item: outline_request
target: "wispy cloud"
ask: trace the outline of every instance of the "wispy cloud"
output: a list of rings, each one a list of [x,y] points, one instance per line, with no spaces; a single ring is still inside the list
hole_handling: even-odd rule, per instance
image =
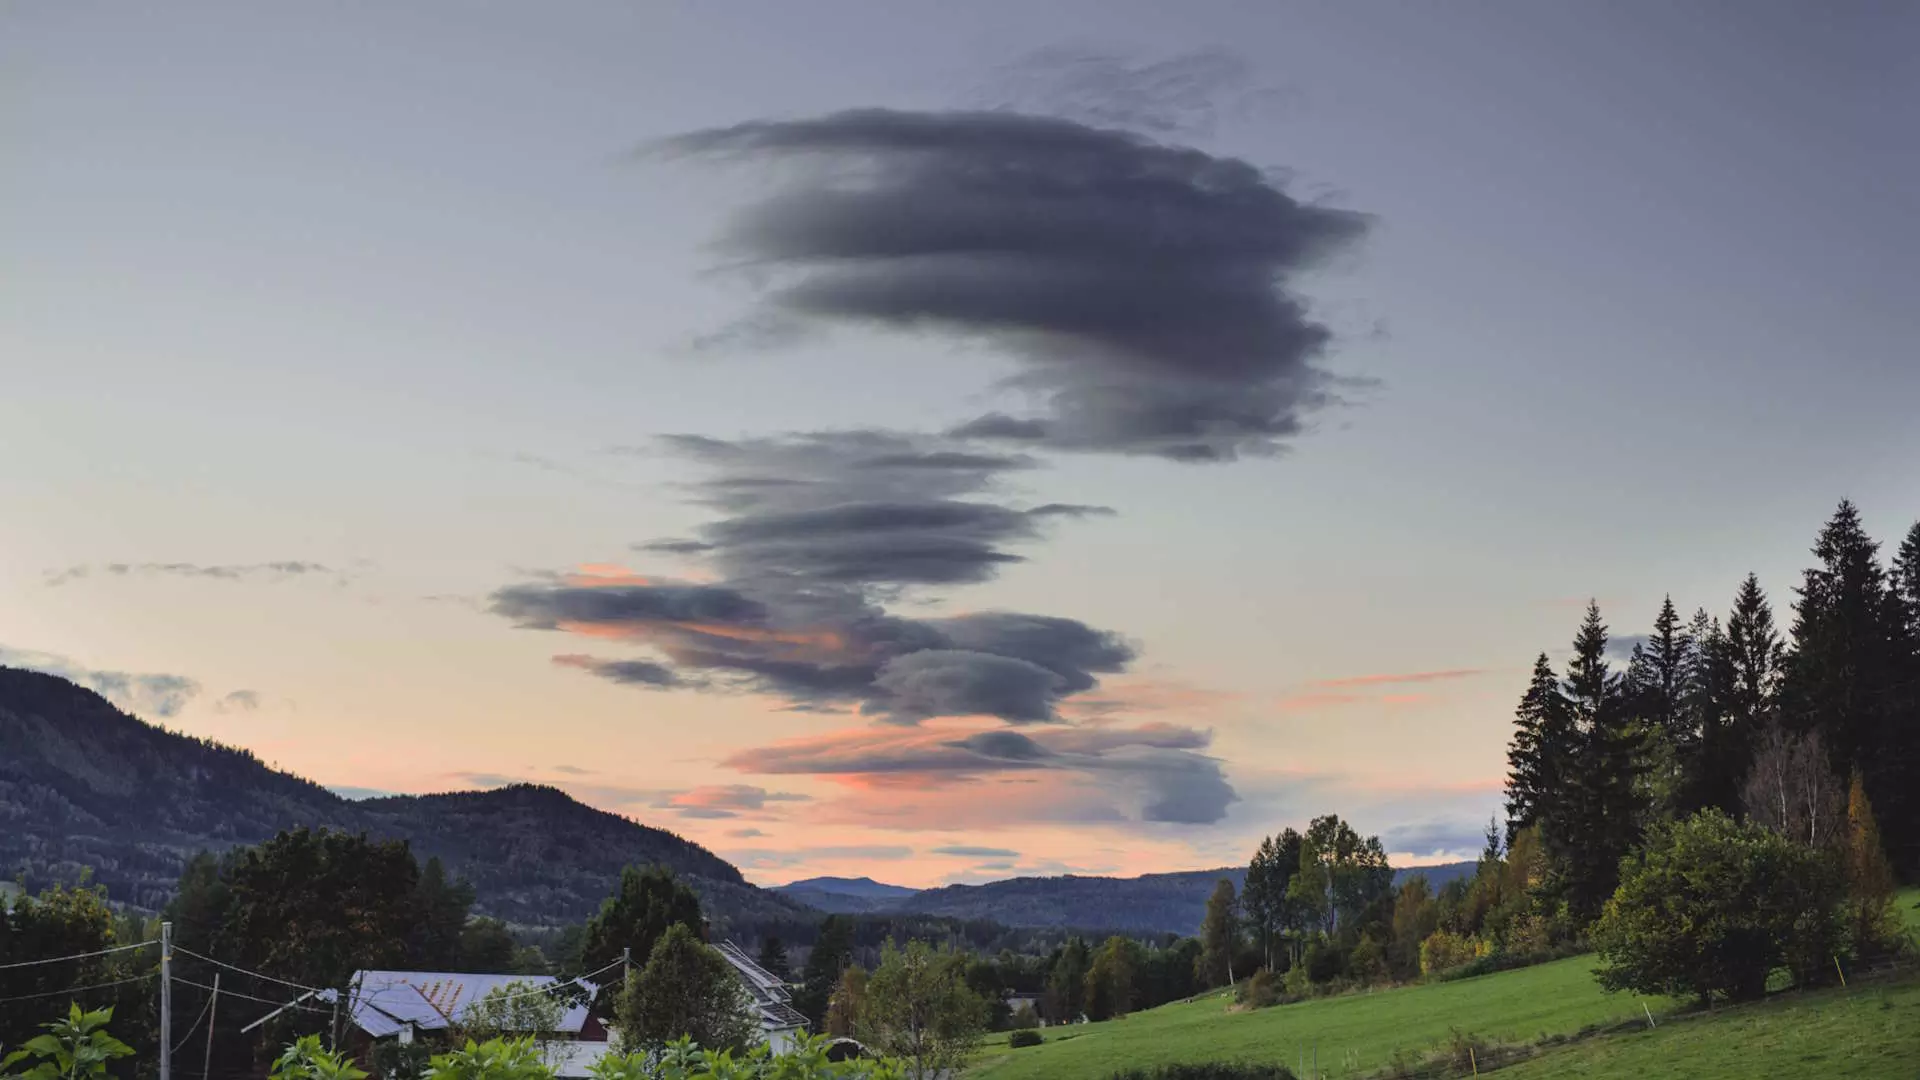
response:
[[[247,564],[202,564],[179,562],[80,564],[45,572],[44,581],[51,588],[96,576],[121,578],[134,577],[165,577],[228,582],[251,581],[285,581],[306,578],[322,577],[340,581],[346,580],[346,574],[321,563],[296,560],[284,560]]]
[[[261,706],[261,696],[257,691],[245,689],[233,691],[223,696],[213,704],[214,711],[219,713],[250,712],[256,711]]]
[[[949,845],[930,849],[931,854],[973,858],[985,858],[1016,859],[1020,857],[1020,852],[1003,848],[960,845]]]
[[[90,668],[61,655],[0,646],[0,664],[62,677],[96,692],[117,706],[131,713],[162,718],[174,717],[202,691],[197,680],[181,675],[131,672]]]
[[[769,809],[769,804],[811,801],[812,797],[804,794],[772,791],[753,785],[738,784],[734,785],[710,785],[665,793],[651,804],[656,808],[670,810],[683,817],[714,819],[734,818],[745,812],[762,812]]]
[[[1489,674],[1488,669],[1449,669],[1412,672],[1371,674],[1319,680],[1310,685],[1317,687],[1331,689],[1354,687],[1359,688],[1452,681],[1473,678]]]

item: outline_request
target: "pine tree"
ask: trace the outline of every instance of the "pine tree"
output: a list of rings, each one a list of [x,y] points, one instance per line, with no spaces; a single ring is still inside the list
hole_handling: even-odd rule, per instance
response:
[[[1739,588],[1723,634],[1716,637],[1703,661],[1709,668],[1705,677],[1717,686],[1721,695],[1720,720],[1701,763],[1703,805],[1717,806],[1731,814],[1739,813],[1739,794],[1752,764],[1757,741],[1776,716],[1778,694],[1785,663],[1784,646],[1774,624],[1770,603],[1756,576],[1750,573]]]
[[[1889,834],[1889,855],[1907,878],[1920,878],[1920,520],[1912,524],[1891,562],[1888,623],[1892,631],[1892,688],[1882,720],[1880,751],[1890,772],[1899,778],[1880,810]]]
[[[1611,672],[1606,659],[1607,633],[1596,603],[1590,603],[1561,686],[1581,748],[1564,786],[1563,810],[1542,820],[1543,832],[1560,869],[1570,908],[1582,921],[1594,918],[1617,882],[1619,860],[1636,842],[1643,816],[1638,800],[1641,745],[1622,698],[1620,677]]]
[[[1685,810],[1690,813],[1706,807],[1717,807],[1732,816],[1740,811],[1740,790],[1744,777],[1738,742],[1729,719],[1733,682],[1731,648],[1719,620],[1699,609],[1691,619],[1688,632],[1696,642],[1683,691],[1683,706],[1691,723],[1699,732],[1699,751],[1687,766]]]
[[[757,959],[759,966],[783,982],[789,981],[791,977],[790,962],[786,947],[778,936],[770,935],[762,943]]]
[[[1508,753],[1509,771],[1506,789],[1507,840],[1557,810],[1566,770],[1576,754],[1576,742],[1569,711],[1560,690],[1560,681],[1544,651],[1536,658],[1531,682],[1516,711],[1516,728]]]
[[[1687,676],[1694,663],[1695,643],[1679,618],[1670,596],[1665,598],[1646,644],[1634,648],[1627,675],[1627,701],[1644,743],[1645,788],[1641,801],[1651,810],[1653,819],[1671,819],[1681,812],[1685,798],[1683,791],[1686,766],[1697,756],[1699,733],[1683,703]]]
[[[1857,766],[1862,770],[1866,794],[1888,812],[1890,846],[1907,857],[1916,838],[1910,828],[1907,789],[1918,785],[1908,762],[1898,708],[1899,627],[1891,624],[1896,611],[1878,555],[1878,545],[1866,535],[1854,504],[1844,500],[1821,532],[1813,549],[1820,565],[1805,570],[1792,631],[1795,648],[1787,666],[1781,694],[1783,721],[1794,730],[1819,730],[1835,772],[1844,776]]]
[[[807,956],[803,970],[801,991],[794,995],[794,1007],[807,1016],[815,1031],[822,1030],[833,995],[840,982],[842,970],[852,962],[852,930],[850,922],[841,915],[829,915],[821,923],[814,943]]]

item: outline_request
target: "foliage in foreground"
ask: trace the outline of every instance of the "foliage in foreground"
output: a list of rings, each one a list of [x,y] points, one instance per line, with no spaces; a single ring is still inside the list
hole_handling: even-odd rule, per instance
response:
[[[44,1033],[27,1040],[19,1050],[0,1056],[0,1075],[10,1080],[76,1080],[107,1075],[107,1063],[113,1059],[132,1055],[134,1050],[104,1030],[113,1015],[111,1008],[84,1013],[76,1002],[71,1005],[67,1018],[46,1024]],[[18,1071],[13,1070],[30,1059],[36,1063]]]
[[[1748,1000],[1763,996],[1770,973],[1789,965],[1799,986],[1820,982],[1840,945],[1841,931],[1835,915],[1844,885],[1838,873],[1820,853],[1752,823],[1739,823],[1711,808],[1685,820],[1655,828],[1645,847],[1622,862],[1622,882],[1593,931],[1592,938],[1606,965],[1596,972],[1606,989],[1711,999]]]
[[[898,1063],[882,1061],[830,1061],[827,1053],[832,1040],[822,1037],[807,1038],[787,1053],[775,1055],[764,1043],[739,1056],[728,1050],[702,1050],[685,1038],[669,1044],[655,1053],[640,1052],[607,1056],[589,1068],[593,1080],[900,1080],[905,1074]]]

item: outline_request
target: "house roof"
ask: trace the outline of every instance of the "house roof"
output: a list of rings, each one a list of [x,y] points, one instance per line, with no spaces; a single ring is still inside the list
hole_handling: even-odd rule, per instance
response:
[[[714,947],[735,969],[751,997],[764,1029],[769,1030],[804,1029],[808,1023],[807,1019],[791,1006],[790,992],[785,982],[762,967],[742,949],[731,941],[724,941]]]
[[[496,991],[531,991],[573,982],[546,976],[372,970],[355,973],[349,1014],[357,1026],[376,1038],[396,1034],[408,1024],[419,1030],[443,1030],[460,1022],[476,1002]],[[560,1033],[578,1035],[589,1019],[585,1000],[568,1007],[555,1030]],[[580,982],[590,992],[596,988],[590,983]]]

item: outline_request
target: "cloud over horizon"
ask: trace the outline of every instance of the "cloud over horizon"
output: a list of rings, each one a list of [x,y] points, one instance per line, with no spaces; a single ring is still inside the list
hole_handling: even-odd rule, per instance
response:
[[[1308,415],[1338,401],[1340,380],[1319,363],[1333,336],[1290,287],[1298,276],[1354,244],[1369,228],[1365,215],[1294,199],[1274,172],[1240,160],[1068,119],[1003,111],[902,111],[868,107],[805,120],[759,121],[687,133],[652,148],[673,157],[780,164],[777,191],[734,216],[721,241],[722,250],[775,282],[759,309],[713,342],[735,346],[799,336],[832,323],[916,331],[987,345],[1020,365],[1009,383],[1038,406],[1018,413],[989,412],[955,427],[949,434],[1022,448],[1138,454],[1199,463],[1273,454],[1304,430]]]
[[[296,560],[284,560],[249,564],[201,564],[177,562],[78,564],[44,574],[46,586],[57,587],[98,574],[116,577],[171,577],[232,582],[246,580],[282,581],[315,576],[337,577],[339,572],[321,563]]]
[[[127,712],[168,719],[175,716],[200,694],[202,687],[196,680],[182,675],[92,669],[61,655],[0,646],[0,665],[22,668],[60,677],[92,690]]]

